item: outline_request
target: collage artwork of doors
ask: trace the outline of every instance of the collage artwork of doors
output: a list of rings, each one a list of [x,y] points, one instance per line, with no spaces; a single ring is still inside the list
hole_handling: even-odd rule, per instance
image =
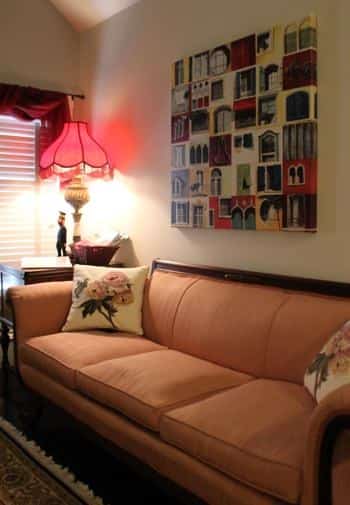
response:
[[[171,222],[172,226],[254,230],[316,231],[317,227],[317,25],[315,16],[309,16],[299,22],[272,28],[176,61],[172,66],[171,121]]]

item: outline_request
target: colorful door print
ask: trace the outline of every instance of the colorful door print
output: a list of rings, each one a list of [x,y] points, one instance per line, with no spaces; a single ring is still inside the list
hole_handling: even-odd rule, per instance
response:
[[[256,229],[255,210],[256,209],[249,207],[251,208],[246,209],[245,216],[245,229],[248,230],[254,230]]]
[[[232,214],[232,225],[233,229],[243,229],[243,212],[240,208],[236,207],[238,208],[233,209]]]
[[[186,58],[179,58],[172,66],[171,115],[171,222],[173,226],[222,229],[272,231],[317,231],[317,125],[318,121],[317,64],[317,24],[315,16],[307,16],[297,22],[282,26],[275,26],[201,52]]]

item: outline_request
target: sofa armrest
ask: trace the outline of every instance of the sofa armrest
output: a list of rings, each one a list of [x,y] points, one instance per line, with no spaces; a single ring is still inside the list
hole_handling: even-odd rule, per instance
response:
[[[17,286],[9,288],[7,296],[13,313],[16,341],[19,346],[31,337],[44,335],[59,332],[64,324],[70,308],[72,300],[72,281],[63,281],[61,282],[53,282],[41,283],[23,286]]]
[[[338,437],[346,428],[350,427],[350,384],[341,387],[323,399],[316,408],[312,416],[310,424],[304,459],[304,485],[302,505],[328,505],[332,503],[332,474],[333,454],[336,442]]]

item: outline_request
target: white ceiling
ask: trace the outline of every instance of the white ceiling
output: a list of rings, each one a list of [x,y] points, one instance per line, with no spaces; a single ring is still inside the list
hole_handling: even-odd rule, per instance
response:
[[[51,2],[71,24],[78,32],[83,31],[88,29],[107,19],[117,13],[141,0],[50,0]]]

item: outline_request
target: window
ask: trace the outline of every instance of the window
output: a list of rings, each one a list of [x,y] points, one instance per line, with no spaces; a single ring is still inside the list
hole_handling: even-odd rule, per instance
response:
[[[202,192],[203,191],[204,179],[204,175],[202,170],[197,170],[196,174],[196,178],[197,190],[198,192]]]
[[[253,134],[249,133],[250,134],[244,134],[243,137],[243,144],[244,148],[250,149],[253,148]]]
[[[221,171],[216,168],[212,170],[211,177],[211,194],[214,196],[219,196],[221,195],[222,175]]]
[[[222,217],[231,217],[231,211],[232,203],[231,198],[221,198],[219,204],[219,216]]]
[[[185,224],[189,224],[189,203],[187,202],[176,202],[176,224],[185,225]]]
[[[236,77],[236,81],[235,98],[238,99],[256,95],[256,68],[251,69],[237,72]]]
[[[184,145],[180,145],[178,146],[173,146],[172,151],[172,163],[174,168],[184,168],[186,164],[185,156],[186,152],[186,150],[185,152],[186,146]]]
[[[215,125],[214,127],[215,133],[223,133],[231,130],[232,124],[232,112],[230,108],[228,107],[219,107],[214,113],[214,121]]]
[[[222,46],[213,50],[211,54],[210,61],[210,70],[213,75],[219,75],[223,73],[227,70],[230,60],[230,51],[227,46]]]
[[[296,24],[291,24],[286,27],[285,32],[285,53],[287,54],[295,52],[298,50],[298,28]]]
[[[267,166],[258,166],[257,183],[257,192],[280,192],[282,188],[282,174],[281,165],[271,165]]]
[[[189,88],[187,85],[183,85],[183,86],[176,88],[172,90],[172,113],[174,114],[178,114],[188,112],[189,108]]]
[[[305,119],[309,118],[310,112],[310,105],[309,94],[304,91],[301,91],[290,94],[287,98],[287,121],[293,121]]]
[[[280,226],[280,219],[281,201],[281,197],[275,197],[271,196],[262,200],[260,208],[260,217],[263,223],[266,223],[267,225]]]
[[[248,164],[241,164],[237,166],[237,186],[238,194],[241,195],[245,195],[250,193],[251,182],[250,169],[250,165]]]
[[[268,31],[260,33],[257,36],[257,55],[261,55],[271,50],[272,49],[273,39],[273,32],[271,31]]]
[[[252,149],[254,145],[253,134],[251,133],[247,133],[247,134],[236,136],[234,136],[234,147],[237,149],[241,149],[242,147],[246,149]]]
[[[260,90],[262,93],[276,90],[280,88],[280,70],[278,65],[274,64],[271,64],[265,67],[260,67]]]
[[[209,154],[208,145],[206,144],[200,145],[202,144],[193,144],[190,149],[190,164],[207,164],[208,162]]]
[[[245,100],[238,102],[234,103],[234,111],[235,125],[236,129],[245,128],[249,127],[256,126],[256,111],[255,98],[253,101],[249,100],[245,104]]]
[[[206,144],[204,144],[203,149],[202,155],[203,161],[203,163],[208,163],[209,159],[209,152],[208,145]]]
[[[180,60],[175,63],[175,85],[183,84],[184,82],[184,61],[182,60]]]
[[[275,133],[271,131],[268,131],[259,137],[259,156],[260,162],[278,161],[279,155],[278,140],[279,142],[279,134]]]
[[[243,144],[243,138],[240,134],[239,136],[234,136],[234,145],[235,149],[241,149]]]
[[[290,195],[287,200],[287,225],[290,227],[295,227],[297,228],[305,226],[305,195]]]
[[[211,85],[211,97],[213,101],[216,100],[222,99],[224,96],[224,87],[223,80],[216,80],[218,81],[213,81]]]
[[[306,49],[312,47],[317,47],[317,35],[316,28],[312,24],[312,20],[309,16],[301,23],[299,33],[299,50]]]
[[[195,205],[193,208],[193,226],[196,227],[202,227],[203,225],[203,206],[201,205]]]
[[[209,115],[207,110],[197,110],[197,111],[191,113],[191,119],[192,133],[196,133],[208,131],[209,123]]]
[[[317,34],[315,21],[313,17],[308,17],[301,23],[299,27],[295,24],[290,25],[286,27],[285,34],[285,53],[287,54],[306,49],[311,48],[317,48]]]
[[[284,156],[287,161],[306,159],[315,159],[317,155],[317,124],[312,122],[305,123],[287,126],[284,127],[283,135],[284,151]]]
[[[38,137],[40,121],[20,121],[9,116],[0,116],[0,228],[1,234],[0,263],[5,263],[11,266],[18,266],[22,257],[37,255],[51,255],[55,254],[57,210],[55,196],[59,194],[55,179],[39,183],[37,175],[38,155]]]
[[[297,176],[298,182],[300,185],[304,184],[304,167],[300,165],[297,169]]]
[[[172,118],[172,142],[182,142],[187,140],[188,138],[188,117],[184,115],[180,115],[182,116],[177,116]]]
[[[190,164],[195,164],[196,162],[196,151],[194,146],[191,146],[190,151]]]
[[[267,125],[276,122],[277,118],[276,95],[265,97],[259,99],[259,125]]]
[[[192,79],[193,80],[197,80],[204,79],[208,77],[209,69],[209,56],[208,52],[204,52],[195,56],[191,59]]]
[[[176,176],[173,179],[173,196],[175,197],[179,197],[184,196],[185,183],[184,182],[180,177]]]
[[[231,135],[220,135],[218,136],[210,137],[210,164],[217,166],[230,165],[232,157],[231,152],[232,151],[231,147]]]
[[[215,223],[215,214],[214,209],[210,209],[209,212],[209,227],[214,227]]]
[[[289,185],[295,185],[296,181],[296,170],[294,166],[291,166],[289,169]]]

